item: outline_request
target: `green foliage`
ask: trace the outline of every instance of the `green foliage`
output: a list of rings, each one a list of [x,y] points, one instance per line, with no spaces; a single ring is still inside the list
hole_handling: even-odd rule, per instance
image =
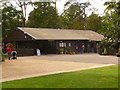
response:
[[[102,18],[96,14],[92,13],[91,15],[87,17],[86,21],[87,25],[87,29],[90,30],[92,30],[96,32],[100,33],[102,28]]]
[[[120,7],[120,1],[116,2],[106,2],[105,4],[107,7],[105,11],[105,13],[106,15],[102,17],[103,22],[102,23],[102,27],[101,34],[103,34],[104,35],[107,42],[108,44],[109,42],[109,46],[110,48],[114,48],[114,49],[119,47],[118,41],[119,43],[120,41],[120,34],[119,36],[120,30],[120,16],[119,11],[120,11],[118,7]]]
[[[62,27],[60,28],[67,29],[84,29],[84,21],[81,14],[83,12],[79,9],[81,8],[77,5],[71,5],[69,8],[64,11],[60,17],[61,19],[61,23],[62,21],[61,25]]]
[[[110,10],[110,12],[116,8],[116,2],[114,2],[110,1],[112,2],[105,2],[104,5],[107,6],[105,10],[105,12],[109,12]]]
[[[68,7],[70,8],[68,8],[63,12],[61,16],[60,15],[61,20],[62,24],[61,22],[62,28],[73,29],[82,30],[86,29],[95,31],[99,33],[102,27],[102,21],[101,17],[96,14],[93,13],[89,16],[84,19],[82,15],[83,12],[78,5],[74,4],[72,4]],[[84,27],[86,24],[86,28]],[[66,3],[65,7],[67,5]]]
[[[71,21],[79,16],[81,16],[79,15],[83,12],[79,9],[81,8],[77,5],[72,5],[66,10],[65,11],[62,15],[66,17],[68,19],[70,20],[68,21]]]
[[[106,39],[102,40],[99,44],[99,47],[101,47],[105,48],[109,46],[109,44],[107,40]]]
[[[2,24],[2,32],[3,40],[6,36],[7,38],[7,36],[11,31],[16,29],[17,26],[21,26],[21,20],[20,22],[21,18],[21,14],[20,16],[21,12],[21,11],[16,10],[12,5],[10,6],[4,6],[4,8],[2,10],[2,21],[3,19]]]
[[[27,26],[31,27],[42,28],[59,28],[58,21],[59,23],[58,19],[59,21],[58,17],[57,12],[55,7],[51,6],[51,3],[49,2],[36,2],[35,4],[34,2],[35,8],[34,9],[30,14],[28,18],[27,25]]]

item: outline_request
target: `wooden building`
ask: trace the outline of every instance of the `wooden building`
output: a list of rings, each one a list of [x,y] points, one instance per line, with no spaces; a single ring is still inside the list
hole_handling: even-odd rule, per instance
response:
[[[22,56],[29,55],[35,55],[36,53],[36,49],[40,49],[41,53],[44,54],[58,54],[62,52],[65,53],[75,52],[78,53],[88,53],[86,52],[93,53],[97,53],[97,45],[104,37],[104,36],[97,33],[93,31],[89,30],[74,30],[58,29],[54,29],[36,28],[30,28],[18,27],[17,29],[10,33],[6,39],[3,41],[6,43],[11,42],[15,43],[15,49],[18,53],[18,55],[24,55]]]

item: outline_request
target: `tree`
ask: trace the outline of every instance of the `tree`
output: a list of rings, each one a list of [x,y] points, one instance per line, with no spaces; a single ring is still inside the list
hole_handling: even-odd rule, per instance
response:
[[[2,10],[2,32],[3,40],[6,36],[7,38],[7,36],[11,31],[16,29],[17,26],[21,26],[21,11],[16,10],[12,5],[8,6],[5,5]]]
[[[59,28],[58,21],[59,23],[58,19],[59,21],[57,13],[56,8],[52,6],[50,2],[37,2],[35,3],[34,4],[34,10],[30,12],[27,23],[27,26],[31,27],[44,28]]]
[[[87,29],[90,30],[92,30],[99,33],[101,32],[102,24],[102,19],[99,15],[92,13],[91,15],[87,17],[86,21],[87,25]]]
[[[18,2],[16,2],[19,7],[20,7],[22,12],[21,11],[22,21],[22,26],[25,26],[26,20],[26,11],[27,5],[31,5],[30,4],[32,5],[32,1],[31,0],[27,1],[24,1],[18,0]]]
[[[104,12],[107,14],[103,17],[103,31],[101,33],[107,38],[103,41],[107,42],[111,48],[115,48],[118,49],[119,47],[120,37],[119,32],[120,34],[120,23],[119,25],[120,21],[120,16],[119,12],[120,10],[119,9],[120,5],[120,1],[116,1],[118,2],[106,2],[105,5],[107,5],[106,11],[108,12]],[[109,41],[111,43],[108,43]]]
[[[81,11],[79,6],[76,4],[72,4],[69,6],[70,7],[66,9],[61,15],[61,19],[63,20],[62,23],[62,28],[73,29],[83,29],[84,28],[83,25],[84,27],[83,23],[84,23],[81,13],[82,15],[82,11]],[[69,3],[65,4],[66,5]]]
[[[84,30],[85,29],[91,29],[91,30],[99,32],[101,29],[101,24],[102,22],[101,17],[96,14],[93,13],[97,10],[94,8],[93,8],[92,12],[93,11],[92,15],[89,16],[84,19],[82,13],[83,15],[83,11],[79,8],[81,7],[76,3],[70,4],[70,2],[67,2],[65,5],[65,6],[70,5],[67,9],[63,12],[61,17],[63,18],[61,19],[65,21],[62,21],[63,25],[62,23],[63,28],[76,29],[80,30],[80,29]]]

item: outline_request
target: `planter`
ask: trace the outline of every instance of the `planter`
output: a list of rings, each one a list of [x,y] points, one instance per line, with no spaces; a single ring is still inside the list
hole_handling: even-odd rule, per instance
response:
[[[102,53],[102,54],[99,55],[108,55],[110,54],[106,54]]]

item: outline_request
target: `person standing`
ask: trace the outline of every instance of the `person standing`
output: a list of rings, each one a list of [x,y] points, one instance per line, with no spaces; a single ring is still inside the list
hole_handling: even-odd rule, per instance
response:
[[[75,48],[75,52],[78,53],[78,46],[76,44]]]
[[[88,43],[87,48],[87,53],[90,53],[90,45]]]
[[[11,55],[12,51],[11,47],[7,47],[6,50],[8,54],[8,60],[12,59],[11,58]]]
[[[83,42],[82,44],[82,53],[86,52],[85,51],[85,46]]]

